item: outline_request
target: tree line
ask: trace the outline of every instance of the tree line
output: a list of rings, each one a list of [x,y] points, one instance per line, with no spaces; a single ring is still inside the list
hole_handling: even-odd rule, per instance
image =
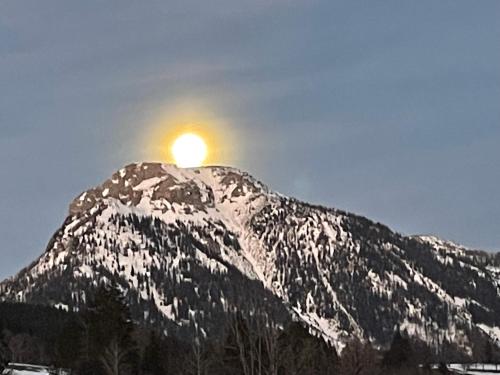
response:
[[[197,375],[215,374],[226,375],[334,375],[419,374],[445,373],[445,368],[434,370],[424,364],[436,359],[428,348],[422,343],[414,342],[397,330],[390,348],[385,351],[375,349],[369,344],[354,338],[350,340],[340,354],[322,338],[311,335],[307,329],[297,322],[291,322],[285,327],[279,327],[265,314],[257,310],[251,315],[244,316],[238,311],[229,311],[223,338],[213,339],[205,337],[202,327],[198,327],[196,336],[189,342],[136,324],[132,321],[128,307],[118,287],[113,285],[98,289],[85,310],[76,313],[43,306],[9,303],[0,303],[0,370],[8,361],[47,365],[71,369],[74,375],[163,375],[174,374]],[[497,353],[490,347],[484,351],[493,358]]]

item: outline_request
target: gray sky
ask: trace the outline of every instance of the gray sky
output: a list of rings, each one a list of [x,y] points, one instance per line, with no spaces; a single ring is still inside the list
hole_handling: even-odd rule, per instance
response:
[[[406,234],[431,233],[474,247],[500,250],[500,0],[342,1],[178,1],[43,1],[1,0],[0,13],[0,279],[14,273],[42,253],[50,237],[64,219],[70,201],[82,191],[101,182],[126,163],[152,157],[143,141],[164,115],[195,104],[216,123],[220,121],[237,152],[225,162],[245,169],[278,191],[309,201],[357,212]]]

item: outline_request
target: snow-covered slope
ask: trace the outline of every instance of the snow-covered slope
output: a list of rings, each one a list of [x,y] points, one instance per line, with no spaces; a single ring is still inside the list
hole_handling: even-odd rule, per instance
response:
[[[223,167],[183,169],[157,163],[131,164],[120,170],[100,186],[85,192],[72,202],[67,219],[51,240],[44,254],[34,263],[0,285],[1,299],[64,305],[75,310],[85,304],[89,291],[103,281],[116,280],[126,292],[136,319],[181,334],[218,334],[227,311],[236,308],[243,310],[263,309],[276,320],[299,319],[340,348],[348,337],[354,335],[379,345],[388,345],[396,326],[436,347],[448,342],[469,354],[484,338],[498,339],[500,330],[499,270],[492,256],[431,237],[403,237],[382,225],[349,213],[308,204],[273,192],[249,175],[236,169]]]

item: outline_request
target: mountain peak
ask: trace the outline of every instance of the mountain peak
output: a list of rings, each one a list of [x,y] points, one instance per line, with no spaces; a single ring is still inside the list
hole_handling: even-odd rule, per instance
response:
[[[89,293],[101,283],[115,281],[122,287],[130,303],[136,320],[182,335],[201,331],[203,335],[220,333],[226,313],[235,309],[251,314],[262,307],[273,320],[296,319],[341,349],[347,339],[354,336],[383,347],[392,340],[395,326],[405,330],[409,335],[435,346],[447,342],[468,355],[478,346],[477,340],[500,340],[500,269],[485,255],[433,237],[405,237],[380,224],[353,214],[308,204],[273,192],[249,174],[230,167],[208,167],[184,169],[162,163],[135,163],[120,169],[102,184],[83,193],[71,203],[69,215],[50,241],[44,254],[14,277],[0,284],[0,299],[57,305],[75,309],[85,306]]]
[[[76,198],[70,205],[70,215],[77,216],[86,212],[93,207],[113,204],[120,206],[142,210],[165,213],[171,209],[188,214],[195,212],[205,212],[227,202],[232,203],[239,200],[241,204],[247,204],[246,200],[268,192],[267,188],[248,174],[235,168],[215,166],[194,168],[179,168],[171,164],[154,163],[148,162],[130,164],[114,173],[111,177],[102,184],[86,191]]]

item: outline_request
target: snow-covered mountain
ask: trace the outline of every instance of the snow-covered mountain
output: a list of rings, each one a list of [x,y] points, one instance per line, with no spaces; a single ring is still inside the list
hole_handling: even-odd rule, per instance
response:
[[[449,343],[469,354],[487,339],[500,340],[500,269],[497,257],[428,236],[405,237],[380,224],[350,213],[308,204],[273,192],[246,173],[228,167],[210,167],[187,169],[156,163],[141,163],[127,166],[117,172],[100,186],[84,192],[71,203],[68,217],[50,241],[44,254],[32,264],[0,284],[0,299],[49,304],[75,309],[85,304],[89,292],[101,282],[112,280],[118,282],[126,293],[135,319],[181,335],[214,335],[219,333],[226,313],[235,308],[242,310],[263,309],[275,320],[298,319],[341,349],[344,341],[354,335],[382,346],[389,343],[397,326],[434,347]]]

